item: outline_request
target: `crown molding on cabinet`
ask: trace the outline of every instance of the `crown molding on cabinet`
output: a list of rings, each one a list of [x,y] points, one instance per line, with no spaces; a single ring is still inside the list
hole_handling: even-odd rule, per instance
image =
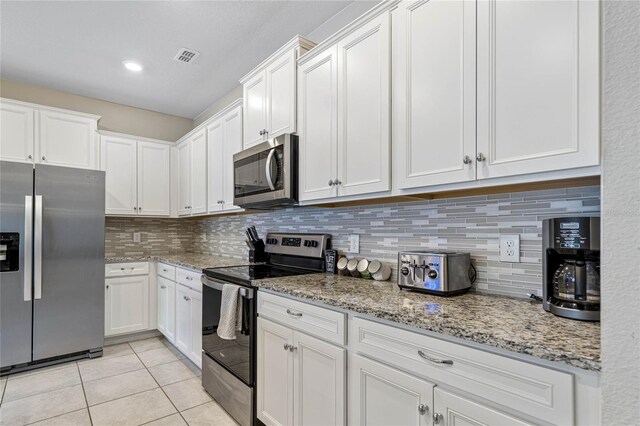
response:
[[[63,113],[68,114],[95,120],[99,121],[102,117],[98,115],[71,110],[60,108],[39,104],[21,101],[8,98],[0,98],[0,103],[10,103],[19,105],[35,109]]]
[[[309,50],[315,47],[317,44],[299,35],[297,35],[272,54],[239,80],[240,83],[243,84],[250,78],[259,70],[263,69],[275,60],[279,58],[282,54],[296,47],[301,47],[307,50]]]
[[[239,98],[234,101],[218,112],[213,116],[209,118],[205,121],[190,131],[175,142],[176,145],[180,143],[189,137],[196,132],[204,128],[212,122],[218,119],[233,109],[239,106],[242,106],[243,102],[243,98]]]
[[[108,136],[125,138],[130,139],[136,139],[134,140],[149,142],[163,144],[172,146],[175,145],[175,142],[145,137],[138,136],[130,134],[104,130],[98,130],[97,133],[101,136]]]
[[[319,43],[298,59],[298,65],[302,65],[321,53],[327,48],[335,44],[340,40],[344,38],[365,24],[383,13],[394,9],[402,0],[390,0],[388,1],[384,1],[375,6],[354,20],[332,35]]]

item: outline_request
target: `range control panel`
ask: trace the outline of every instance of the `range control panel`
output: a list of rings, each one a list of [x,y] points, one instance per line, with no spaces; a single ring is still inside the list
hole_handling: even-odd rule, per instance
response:
[[[319,258],[324,258],[324,249],[329,248],[330,240],[330,235],[326,234],[298,234],[276,233],[268,233],[265,242],[265,251],[269,253],[281,254]]]

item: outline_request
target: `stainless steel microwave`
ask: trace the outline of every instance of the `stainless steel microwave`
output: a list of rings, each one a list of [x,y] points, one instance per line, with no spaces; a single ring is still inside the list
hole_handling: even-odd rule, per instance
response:
[[[298,201],[298,136],[291,134],[284,134],[275,138],[239,152],[233,156],[234,182],[234,204],[245,208],[266,209],[280,206],[295,205]]]

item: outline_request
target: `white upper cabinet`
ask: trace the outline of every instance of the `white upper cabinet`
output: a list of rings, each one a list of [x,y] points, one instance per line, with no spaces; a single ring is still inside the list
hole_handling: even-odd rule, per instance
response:
[[[337,158],[338,154],[337,135],[337,47],[333,46],[299,67],[298,74],[298,94],[300,99],[298,107],[299,151],[299,199],[304,200],[309,200],[333,197],[337,195],[337,186],[333,185],[333,181],[337,175]]]
[[[138,177],[137,181],[138,197],[138,214],[148,216],[170,216],[170,145],[144,141],[138,141]]]
[[[475,64],[476,50],[476,1],[464,1],[430,0],[432,1],[403,1],[393,13],[392,37],[393,43],[392,79],[393,124],[392,129],[394,156],[394,187],[400,189],[475,180],[476,176],[475,164],[476,146],[475,114],[476,108],[475,84],[476,72]]]
[[[265,140],[266,120],[266,85],[264,72],[260,72],[247,81],[243,85],[243,97],[245,101],[244,132],[245,136],[244,145],[245,148],[255,145]]]
[[[239,210],[237,206],[233,205],[234,193],[234,180],[233,155],[242,150],[243,117],[241,101],[238,100],[225,109],[211,122],[206,126],[209,156],[208,171],[209,205],[208,209],[210,213],[226,211]]]
[[[99,138],[96,132],[99,116],[54,108],[5,99],[0,99],[0,160],[33,163],[37,163],[88,169],[98,169],[100,164],[99,156],[100,152]]]
[[[98,156],[99,146],[97,134],[97,119],[90,117],[63,112],[44,110],[39,111],[39,142],[37,146],[37,162],[45,164],[91,169],[96,169],[98,165]]]
[[[247,148],[285,133],[296,133],[296,80],[297,58],[312,48],[315,44],[297,35],[284,46],[264,61],[239,81],[243,84],[243,96],[244,132],[243,147]]]
[[[299,199],[303,201],[358,195],[391,190],[390,89],[390,73],[391,45],[389,11],[385,12],[351,30],[332,43],[318,47],[300,60],[298,73],[299,87],[300,186]]]
[[[191,149],[191,163],[190,167],[191,175],[190,179],[191,183],[191,201],[189,210],[191,214],[199,214],[207,212],[207,150],[206,129],[201,129],[190,138]]]
[[[191,191],[191,173],[190,169],[191,157],[191,149],[190,140],[188,139],[178,145],[178,168],[178,205],[177,209],[179,217],[180,216],[190,215]]]
[[[338,194],[344,196],[391,190],[390,171],[390,57],[391,51],[390,28],[390,14],[385,12],[356,30],[338,42]]]
[[[143,140],[104,133],[101,138],[102,151],[101,158],[101,170],[105,170],[105,209],[107,215],[120,215],[170,216],[170,143],[162,141]]]
[[[478,2],[478,141],[478,179],[599,165],[599,2],[571,0],[529,1],[499,1],[492,0]]]
[[[107,215],[136,215],[138,206],[137,201],[137,140],[113,136],[107,136],[103,135],[101,140],[102,146],[102,153],[101,157],[102,165],[101,169],[105,171],[105,209]]]
[[[31,107],[13,103],[3,100],[0,103],[0,160],[33,163],[34,161],[34,124],[35,110]]]

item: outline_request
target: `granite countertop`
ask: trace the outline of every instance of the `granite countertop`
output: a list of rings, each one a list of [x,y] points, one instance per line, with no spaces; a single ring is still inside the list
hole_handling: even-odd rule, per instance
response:
[[[216,267],[225,267],[247,265],[251,263],[247,259],[243,259],[228,257],[203,254],[198,253],[182,252],[184,253],[170,254],[170,253],[141,256],[132,256],[110,257],[105,258],[106,263],[117,263],[155,260],[181,267],[188,268],[193,270],[200,271],[205,268]]]
[[[380,282],[330,274],[309,274],[305,275],[256,280],[252,283],[257,287],[310,300],[407,325],[413,327],[551,361],[563,363],[587,370],[600,371],[600,324],[561,318],[544,311],[541,303],[524,299],[474,293],[469,293],[448,298],[400,290],[394,282]]]

